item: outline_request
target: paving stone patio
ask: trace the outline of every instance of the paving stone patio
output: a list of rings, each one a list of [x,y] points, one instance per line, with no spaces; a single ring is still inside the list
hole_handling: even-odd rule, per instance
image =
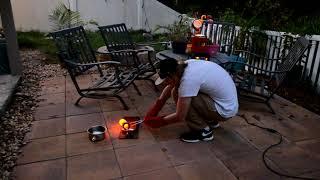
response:
[[[264,165],[261,157],[262,153],[269,145],[278,141],[277,135],[271,134],[256,127],[249,125],[240,117],[235,117],[228,121],[221,123],[221,127],[214,131],[215,139],[211,142],[204,142],[193,144],[183,143],[178,138],[180,134],[188,129],[183,122],[177,123],[158,129],[150,129],[146,126],[142,126],[138,139],[130,140],[117,139],[120,129],[118,121],[122,116],[137,115],[142,117],[148,107],[159,94],[149,82],[141,81],[136,82],[144,96],[139,96],[131,86],[121,95],[129,106],[131,110],[125,111],[118,100],[114,99],[95,100],[91,99],[83,99],[78,107],[73,104],[78,96],[69,77],[57,77],[42,82],[41,101],[36,111],[31,133],[26,135],[25,140],[30,142],[23,149],[14,172],[15,178],[19,180],[32,180],[36,179],[55,180],[66,179],[71,180],[94,179],[157,180],[165,180],[230,179],[286,179],[271,172]],[[247,116],[249,121],[267,127],[274,128],[284,135],[284,142],[279,146],[269,151],[267,155],[267,162],[273,168],[283,173],[320,178],[320,116],[277,96],[271,102],[277,114],[271,114],[265,105],[241,101],[239,110]],[[97,143],[91,143],[88,139],[86,129],[94,125],[105,125],[108,129],[106,139]],[[173,102],[169,100],[161,114],[174,113],[175,107]],[[94,77],[89,75],[81,79],[81,83],[86,86]]]

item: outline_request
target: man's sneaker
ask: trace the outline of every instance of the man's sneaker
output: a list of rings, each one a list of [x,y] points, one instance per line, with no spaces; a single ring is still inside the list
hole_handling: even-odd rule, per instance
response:
[[[215,129],[221,126],[220,125],[217,121],[217,123],[213,124],[215,123],[210,124],[210,128]]]
[[[213,138],[213,131],[211,129],[207,131],[208,130],[203,129],[202,130],[196,131],[192,131],[185,133],[180,136],[180,138],[182,141],[191,143],[198,142],[201,140],[204,141],[208,141],[213,140],[214,136]]]

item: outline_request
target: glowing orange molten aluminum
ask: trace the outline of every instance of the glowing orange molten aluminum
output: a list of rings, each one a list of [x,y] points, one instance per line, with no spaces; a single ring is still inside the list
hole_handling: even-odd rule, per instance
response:
[[[125,117],[119,120],[119,124],[122,128],[119,134],[119,138],[122,139],[134,139],[138,138],[138,135],[140,124],[144,121],[139,119],[141,118],[137,117]]]
[[[130,126],[128,122],[124,119],[120,119],[119,122],[119,124],[123,129],[128,130]]]

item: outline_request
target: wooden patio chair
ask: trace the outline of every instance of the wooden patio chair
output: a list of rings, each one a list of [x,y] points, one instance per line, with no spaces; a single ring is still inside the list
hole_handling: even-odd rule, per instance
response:
[[[99,99],[111,97],[115,97],[119,99],[125,110],[129,109],[127,105],[119,94],[130,85],[133,85],[139,95],[141,94],[138,88],[135,84],[134,81],[138,75],[137,69],[130,68],[130,70],[121,67],[121,62],[117,60],[117,55],[112,55],[113,59],[111,60],[99,62],[96,58],[96,52],[92,48],[83,27],[79,26],[50,33],[50,35],[53,39],[58,50],[58,57],[67,69],[74,85],[77,91],[80,96],[75,103],[77,106],[82,98],[88,98]],[[83,88],[79,86],[79,78],[83,75],[89,74],[92,73],[99,73],[100,78],[87,87]],[[109,55],[113,53],[108,53]]]
[[[255,102],[259,102],[266,103],[273,113],[275,113],[270,104],[269,101],[280,87],[289,72],[297,63],[303,56],[307,48],[308,48],[309,42],[306,38],[300,36],[296,41],[283,58],[275,59],[269,59],[247,51],[243,51],[239,53],[239,58],[247,57],[245,58],[255,59],[255,61],[248,62],[244,62],[240,60],[224,64],[224,67],[229,71],[233,78],[238,90],[239,96],[251,99]],[[274,64],[274,68],[270,68],[270,64]]]
[[[121,23],[122,24],[116,24],[104,26],[100,26],[98,27],[108,51],[111,52],[118,51],[118,56],[121,56],[123,62],[131,65],[135,65],[139,72],[137,79],[140,80],[146,80],[151,81],[157,91],[157,87],[154,84],[154,80],[150,78],[156,73],[156,66],[158,62],[153,56],[154,50],[151,46],[158,44],[167,45],[167,42],[152,43],[146,44],[138,44],[134,43],[130,34],[125,24]],[[147,58],[143,58],[145,54],[147,55]]]
[[[207,37],[212,43],[220,45],[220,52],[225,53],[229,55],[231,54],[234,47],[235,31],[235,25],[234,23],[224,22],[215,21],[211,24],[212,23],[205,23],[203,24],[201,29],[201,33]]]

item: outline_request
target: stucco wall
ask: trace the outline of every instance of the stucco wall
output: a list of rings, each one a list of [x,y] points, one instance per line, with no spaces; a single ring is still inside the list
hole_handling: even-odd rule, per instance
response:
[[[22,31],[37,30],[42,31],[46,31],[50,30],[50,26],[48,20],[48,15],[51,10],[52,9],[58,4],[59,0],[29,0],[25,1],[19,0],[11,0],[14,18],[16,29]]]
[[[90,1],[86,0],[69,0],[71,9],[74,10],[78,10],[84,20],[95,20],[100,25],[105,25],[125,22],[129,28],[136,29],[144,29],[148,30],[153,29],[158,25],[164,25],[173,23],[173,21],[177,19],[178,13],[155,0],[94,0]],[[13,10],[16,29],[20,31],[24,31],[37,30],[45,32],[50,31],[50,23],[48,20],[48,16],[52,10],[58,5],[59,0],[11,0]],[[63,2],[68,6],[68,0],[63,0]],[[86,28],[95,29],[93,25]]]

